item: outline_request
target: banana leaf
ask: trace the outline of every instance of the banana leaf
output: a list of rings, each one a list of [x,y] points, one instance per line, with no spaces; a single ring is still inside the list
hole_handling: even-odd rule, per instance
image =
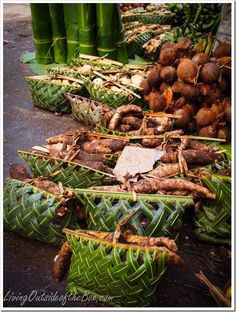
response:
[[[64,2],[63,6],[64,12],[64,17],[66,30],[67,46],[67,62],[68,62],[79,54],[79,34],[78,15],[77,8],[78,4],[74,3],[65,4]]]
[[[203,206],[203,210],[198,213],[195,220],[195,224],[197,228],[195,231],[196,236],[201,240],[217,244],[231,244],[231,178],[217,175],[213,175],[209,177],[206,176],[202,178],[203,183],[207,186],[210,191],[216,194],[216,199],[211,204]]]
[[[56,63],[62,63],[62,64],[67,62],[67,48],[66,37],[64,19],[63,4],[51,4],[53,3],[49,4],[49,8],[51,23],[53,41],[53,45],[54,61]]]
[[[68,227],[72,229],[78,228],[76,221],[76,207],[75,202],[72,201],[67,203],[68,212],[62,217],[57,216],[56,212],[62,205],[62,198],[54,194],[41,189],[23,181],[7,178],[5,184],[4,189],[3,214],[4,230],[13,231],[23,236],[41,241],[48,244],[56,245],[60,245],[66,237],[61,230],[65,227]]]
[[[96,8],[95,4],[80,3],[78,4],[77,5],[78,21],[79,31],[79,53],[91,55],[96,55]]]
[[[102,57],[106,56],[111,59],[116,59],[116,34],[115,23],[116,19],[117,7],[118,4],[108,3],[104,4],[100,3],[96,3],[96,8],[97,32],[97,55]]]
[[[124,35],[124,29],[123,25],[121,21],[121,13],[120,8],[121,7],[117,6],[116,23],[116,57],[117,61],[122,62],[120,63],[127,64],[128,62],[128,57],[127,48]]]
[[[148,236],[165,236],[171,238],[176,239],[182,225],[182,217],[186,208],[194,204],[192,198],[185,196],[161,196],[153,194],[149,195],[143,194],[137,194],[137,199],[134,199],[132,193],[100,191],[94,190],[76,189],[75,193],[81,204],[84,208],[86,212],[88,229],[100,231],[115,231],[116,227],[120,220],[134,210],[137,210],[131,218],[127,221],[127,225],[135,235]]]
[[[50,16],[48,4],[38,3],[31,3],[30,5],[32,21],[32,26],[34,42],[36,61],[40,64],[48,64],[53,63],[53,56],[51,46],[52,48],[52,36],[51,29]]]

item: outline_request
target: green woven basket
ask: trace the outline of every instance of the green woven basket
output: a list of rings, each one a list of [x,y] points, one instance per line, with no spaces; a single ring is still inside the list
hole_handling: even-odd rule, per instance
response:
[[[210,177],[203,177],[202,180],[204,182],[211,192],[215,193],[217,197],[210,205],[204,205],[203,210],[198,213],[195,220],[195,226],[198,228],[194,231],[196,235],[200,240],[218,244],[231,244],[231,178],[217,175],[213,175]]]
[[[77,94],[81,93],[83,89],[82,84],[83,82],[78,83],[75,85],[70,85],[59,82],[52,82],[52,79],[57,79],[53,76],[46,75],[42,76],[36,76],[26,77],[26,80],[29,86],[31,93],[33,105],[46,109],[50,111],[59,112],[70,113],[71,109],[70,103],[64,95],[65,91],[73,94]],[[72,80],[74,78],[66,77],[64,78],[68,80]],[[62,77],[64,76],[59,76]]]
[[[119,91],[111,90],[108,86],[107,88],[106,83],[104,80],[104,84],[100,85],[95,83],[89,79],[83,76],[83,80],[92,100],[93,99],[98,102],[109,105],[111,107],[116,108],[122,105],[127,104],[133,103],[134,104],[141,105],[142,101],[141,96],[137,94],[136,97],[133,93],[132,94],[133,90],[129,90],[132,92],[122,89]]]
[[[167,248],[159,247],[151,247],[144,244],[142,247],[127,239],[126,243],[112,242],[106,239],[107,232],[83,231],[75,231],[65,230],[68,242],[72,252],[71,262],[68,275],[68,292],[73,295],[81,295],[86,294],[106,303],[113,306],[141,306],[145,307],[154,304],[156,287],[161,277],[164,273],[166,269],[166,263],[169,259],[169,253]],[[136,238],[138,242],[142,242],[142,237]]]
[[[61,182],[65,187],[76,188],[86,188],[95,185],[102,185],[111,183],[115,178],[110,174],[106,173],[75,163],[68,161],[64,162],[60,159],[51,158],[51,157],[33,153],[32,152],[18,151],[18,154],[22,160],[26,162],[30,169],[34,177],[43,176],[56,183]]]
[[[51,75],[53,75],[58,74],[75,78],[79,78],[81,74],[86,75],[86,72],[83,70],[81,70],[81,67],[69,66],[60,66],[56,67],[49,67],[46,69],[48,74]]]
[[[83,123],[90,126],[97,126],[102,123],[102,117],[104,116],[105,112],[108,112],[112,110],[107,106],[103,104],[93,100],[81,96],[70,94],[65,94],[69,101],[70,101],[74,118]]]
[[[123,15],[122,18],[122,22],[125,23],[134,21],[138,21],[144,24],[157,24],[164,25],[171,24],[175,15],[176,14],[171,13],[165,14],[160,14],[152,12],[148,13],[144,13],[132,14]]]
[[[70,65],[81,66],[85,65],[85,64],[93,66],[97,66],[103,69],[107,69],[122,68],[123,66],[123,64],[119,62],[112,60],[100,57],[87,55],[79,54],[81,55],[77,58],[75,58],[70,61]]]
[[[180,229],[182,225],[182,217],[185,211],[186,207],[190,206],[194,204],[193,200],[189,197],[183,196],[166,196],[139,194],[137,196],[137,200],[134,200],[132,193],[112,192],[92,190],[76,189],[75,193],[80,202],[85,209],[87,217],[87,221],[88,229],[100,231],[114,231],[119,221],[133,210],[137,209],[136,213],[127,221],[127,229],[130,228],[134,234],[145,236],[164,236],[175,239],[177,238]]]
[[[67,203],[68,210],[64,217],[60,217],[56,216],[57,209],[62,205],[62,199],[55,195],[39,188],[18,180],[12,179],[6,179],[4,190],[3,215],[4,223],[4,229],[15,232],[21,235],[44,242],[48,244],[60,245],[66,237],[61,230],[65,227],[74,228],[78,228],[76,221],[75,208],[73,203]]]
[[[127,46],[128,54],[129,58],[134,58],[135,54],[140,55],[138,54],[142,54],[143,49],[144,51],[143,45],[148,41],[156,36],[156,32],[154,31],[148,31],[141,33],[136,36],[132,39],[127,41]]]

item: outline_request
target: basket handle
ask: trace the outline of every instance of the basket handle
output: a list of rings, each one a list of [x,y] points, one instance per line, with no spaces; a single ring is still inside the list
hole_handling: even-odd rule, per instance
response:
[[[113,235],[113,240],[112,242],[114,245],[117,244],[121,235],[124,236],[123,227],[132,216],[137,212],[139,208],[137,208],[133,210],[128,213],[128,214],[121,218],[116,227],[116,229]]]

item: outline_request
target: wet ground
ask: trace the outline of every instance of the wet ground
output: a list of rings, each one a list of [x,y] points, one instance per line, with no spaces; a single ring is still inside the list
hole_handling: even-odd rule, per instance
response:
[[[4,25],[4,39],[9,39],[11,43],[4,45],[4,176],[8,175],[9,163],[20,162],[17,152],[18,149],[28,150],[31,146],[42,144],[47,137],[69,130],[77,129],[80,125],[72,119],[70,115],[65,115],[61,117],[33,106],[31,102],[29,91],[24,77],[32,74],[27,65],[19,63],[19,58],[23,51],[33,51],[33,45],[29,15],[29,10],[26,6],[22,9],[25,13],[21,15],[17,14],[18,10],[14,7],[9,8],[9,4],[4,9],[5,16]],[[54,258],[57,252],[56,248],[25,238],[13,233],[4,232],[4,307],[48,307],[77,306],[102,306],[98,303],[77,301],[65,302],[58,297],[65,294],[66,280],[56,283],[51,276],[51,270]],[[177,242],[182,257],[185,265],[169,267],[166,273],[159,284],[156,295],[159,307],[218,307],[210,295],[207,289],[199,283],[194,273],[201,271],[216,285],[223,288],[230,279],[230,257],[228,248],[221,246],[217,247],[201,243],[194,238],[193,231],[193,213],[189,210],[184,218],[184,225]],[[51,295],[48,301],[45,295]]]

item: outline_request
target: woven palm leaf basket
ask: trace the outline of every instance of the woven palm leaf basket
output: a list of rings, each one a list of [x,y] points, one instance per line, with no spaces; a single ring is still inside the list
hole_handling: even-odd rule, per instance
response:
[[[80,57],[74,58],[71,60],[69,65],[78,66],[89,65],[93,67],[98,67],[104,69],[113,69],[122,68],[123,66],[123,64],[119,62],[109,59],[101,57],[94,56],[81,54],[78,56]]]
[[[134,214],[128,221],[126,225],[126,230],[136,235],[149,236],[164,236],[176,239],[182,225],[182,218],[186,208],[194,204],[194,203],[191,197],[183,196],[162,196],[154,194],[149,195],[145,194],[137,194],[135,200],[132,193],[113,192],[88,189],[76,189],[75,193],[81,205],[85,211],[87,218],[87,225],[89,230],[106,231],[114,231],[117,225],[123,217],[135,210]]]
[[[63,195],[55,194],[40,187],[29,182],[8,178],[5,183],[4,190],[3,213],[4,229],[15,232],[23,236],[41,241],[48,244],[60,245],[66,237],[61,230],[65,227],[72,228],[78,228],[76,221],[76,214],[75,210],[77,201],[68,199]],[[48,182],[42,181],[44,185]]]
[[[33,105],[46,109],[50,111],[68,113],[71,111],[71,106],[67,99],[64,95],[65,92],[69,92],[73,94],[79,94],[83,92],[83,81],[70,77],[58,75],[45,75],[41,76],[36,76],[26,77],[26,80],[29,86],[31,93]]]
[[[18,151],[18,154],[23,161],[28,165],[34,177],[43,176],[56,183],[61,182],[65,187],[76,188],[85,188],[89,187],[93,185],[98,185],[109,184],[114,180],[114,176],[108,173],[93,169],[93,168],[71,161],[64,161],[61,159],[55,158],[37,153],[34,152]]]
[[[201,240],[217,244],[224,244],[231,245],[231,178],[227,176],[212,175],[210,176],[206,176],[202,178],[203,183],[213,192],[216,194],[216,200],[209,205],[205,204],[200,212],[198,212],[195,221],[196,230],[195,231],[196,236]]]
[[[69,271],[67,279],[68,283],[67,289],[70,294],[75,295],[81,295],[86,293],[101,301],[113,306],[140,306],[145,307],[155,303],[155,292],[160,279],[166,271],[166,265],[168,262],[173,264],[182,263],[182,259],[177,254],[177,248],[174,242],[165,238],[153,238],[152,241],[145,237],[137,236],[132,236],[120,237],[120,231],[118,230],[114,233],[90,231],[73,231],[65,229],[67,237],[67,242],[72,253]]]
[[[129,13],[122,15],[122,22],[125,23],[135,21],[139,21],[140,23],[147,24],[155,24],[166,25],[171,24],[175,15],[176,14],[174,14],[170,12],[166,13],[148,12],[143,12],[145,13],[139,12],[141,13],[127,14]]]
[[[143,104],[141,95],[136,92],[134,92],[134,88],[130,87],[121,86],[117,86],[116,83],[110,80],[104,80],[101,78],[95,78],[93,81],[84,76],[85,77],[81,78],[84,82],[87,90],[91,98],[96,101],[106,104],[113,108],[116,108],[122,105],[131,103],[139,105]]]

